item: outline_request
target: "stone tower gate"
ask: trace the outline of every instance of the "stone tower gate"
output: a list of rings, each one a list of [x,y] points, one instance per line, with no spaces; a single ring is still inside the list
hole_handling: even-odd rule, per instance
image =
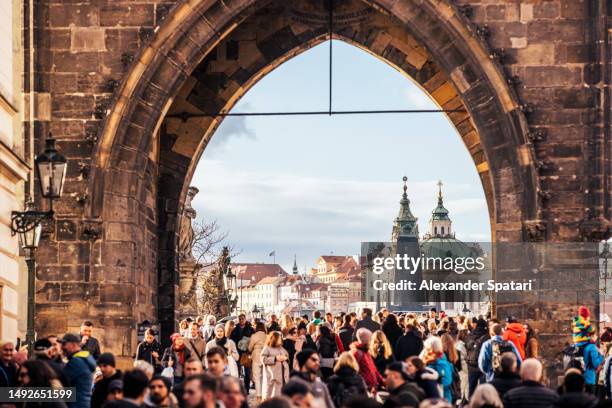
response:
[[[327,0],[36,0],[33,48],[25,51],[34,58],[35,120],[25,128],[34,132],[36,150],[41,149],[45,135],[51,130],[70,163],[64,197],[56,206],[56,221],[48,227],[39,251],[37,280],[38,334],[59,333],[76,329],[84,317],[95,321],[103,347],[125,357],[135,353],[135,325],[146,318],[161,323],[163,339],[173,330],[177,298],[177,244],[183,202],[196,164],[222,118],[196,115],[202,113],[227,112],[246,91],[276,66],[327,39]],[[608,2],[601,0],[561,0],[539,1],[492,0],[335,0],[333,35],[376,56],[415,81],[444,109],[466,109],[449,115],[473,159],[486,195],[495,242],[547,241],[552,242],[597,241],[608,237],[610,223],[610,55]],[[569,317],[575,300],[564,305],[548,304],[560,320]],[[541,314],[520,316],[537,322]],[[584,301],[594,305],[595,295]]]

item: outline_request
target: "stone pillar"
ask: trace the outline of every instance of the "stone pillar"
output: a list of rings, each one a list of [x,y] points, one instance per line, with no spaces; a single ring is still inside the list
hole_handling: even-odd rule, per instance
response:
[[[194,316],[198,314],[196,293],[197,281],[197,276],[201,267],[193,255],[192,251],[194,242],[194,235],[192,223],[197,214],[191,203],[194,197],[200,191],[195,187],[191,186],[188,191],[184,206],[179,234],[179,310],[178,319],[181,320],[190,316]]]

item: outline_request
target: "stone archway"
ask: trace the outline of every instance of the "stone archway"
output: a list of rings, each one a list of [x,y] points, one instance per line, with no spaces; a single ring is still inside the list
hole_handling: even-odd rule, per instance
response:
[[[172,329],[176,298],[176,244],[181,207],[195,164],[218,125],[220,118],[187,119],[167,118],[168,114],[226,111],[263,75],[293,56],[324,40],[328,26],[320,18],[326,15],[323,0],[284,2],[268,0],[183,0],[176,3],[148,41],[138,50],[112,99],[95,144],[87,184],[89,196],[82,213],[83,231],[90,231],[94,241],[87,256],[99,272],[92,278],[96,285],[82,284],[88,290],[84,298],[55,302],[53,283],[41,282],[38,302],[44,304],[43,329],[55,327],[48,316],[69,310],[73,304],[90,304],[74,310],[78,316],[89,316],[95,307],[99,322],[105,325],[109,347],[125,356],[133,352],[135,323],[158,314],[165,333]],[[568,216],[568,228],[546,228],[558,213],[547,214],[543,204],[551,195],[542,189],[541,164],[534,154],[533,137],[524,114],[532,109],[528,104],[521,104],[499,60],[500,52],[489,48],[482,38],[487,31],[469,22],[462,9],[443,1],[383,0],[337,0],[338,14],[333,36],[365,49],[417,81],[444,108],[464,107],[467,112],[449,115],[475,162],[487,197],[494,238],[499,241],[566,240],[579,236],[567,233],[576,222]],[[579,190],[571,193],[578,208],[582,205],[583,196]]]

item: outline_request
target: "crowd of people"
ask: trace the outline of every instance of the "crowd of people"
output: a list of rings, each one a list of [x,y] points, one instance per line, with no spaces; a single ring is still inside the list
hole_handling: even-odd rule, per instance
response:
[[[612,353],[607,357],[612,330],[606,329],[599,340],[587,307],[580,307],[572,323],[573,340],[562,353],[564,370],[557,389],[552,389],[539,354],[537,333],[511,316],[503,321],[481,317],[447,316],[442,312],[394,314],[384,309],[374,315],[371,309],[335,316],[330,313],[298,317],[269,315],[267,319],[248,319],[244,314],[219,324],[213,315],[180,321],[178,333],[171,334],[169,347],[163,347],[153,329],[146,330],[143,341],[138,345],[132,366],[121,372],[113,354],[100,351],[100,344],[93,335],[93,323],[83,322],[79,334],[66,333],[63,337],[51,336],[37,340],[30,359],[23,350],[16,351],[13,343],[3,343],[0,352],[0,387],[75,387],[75,402],[27,402],[21,406],[93,408],[179,407],[196,408],[244,408],[250,405],[265,408],[420,407],[520,408],[543,407],[612,407]],[[21,405],[17,404],[0,404],[0,408]]]

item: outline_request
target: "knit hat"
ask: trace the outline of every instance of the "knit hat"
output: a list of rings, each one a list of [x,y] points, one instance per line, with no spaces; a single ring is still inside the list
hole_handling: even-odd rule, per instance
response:
[[[575,317],[572,323],[572,336],[574,344],[578,346],[581,346],[590,342],[591,335],[595,333],[595,328],[591,325],[589,317],[590,315],[588,308],[585,306],[581,306],[578,311],[579,315]]]
[[[171,342],[174,343],[174,342],[177,338],[182,337],[180,333],[173,333],[170,337]]]
[[[318,354],[315,350],[311,349],[303,349],[303,350],[296,354],[295,358],[297,359],[299,367],[303,367],[308,359],[314,354]]]
[[[99,365],[105,365],[115,367],[115,358],[113,354],[108,352],[106,352],[101,354],[98,358],[97,363]]]
[[[584,306],[580,306],[578,310],[578,315],[583,317],[583,318],[587,319],[590,317],[590,313],[588,307]]]
[[[224,330],[225,332],[225,325],[222,323],[220,323],[215,326],[215,333],[218,330]]]

